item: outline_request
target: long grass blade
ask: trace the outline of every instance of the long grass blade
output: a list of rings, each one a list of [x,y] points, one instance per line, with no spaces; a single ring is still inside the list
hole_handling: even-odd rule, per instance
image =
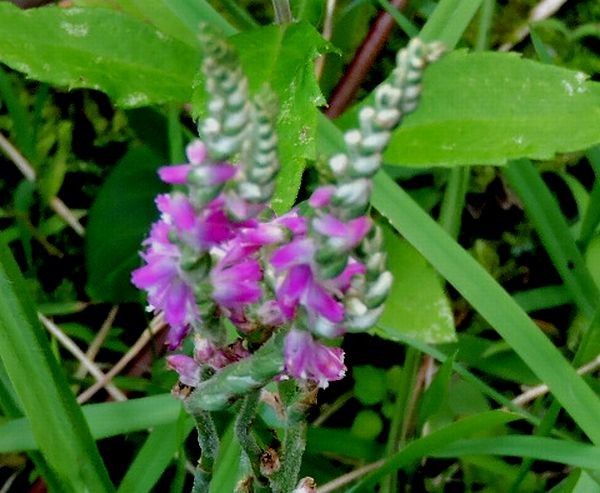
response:
[[[4,243],[0,243],[0,355],[15,391],[31,424],[32,433],[49,466],[59,479],[65,492],[95,491],[100,492],[114,491],[107,472],[79,407],[69,388],[67,380],[51,352],[46,336],[39,326],[33,306],[21,275],[9,249]]]
[[[372,203],[390,222],[472,305],[508,343],[540,379],[546,383],[562,405],[594,443],[600,443],[600,428],[597,423],[600,412],[600,399],[504,289],[463,249],[455,242],[414,202],[412,198],[391,180],[385,173],[381,172],[376,176]]]
[[[554,265],[573,297],[577,305],[587,318],[591,320],[595,313],[600,300],[600,296],[594,282],[586,268],[585,262],[577,247],[557,202],[544,183],[541,177],[531,162],[525,159],[513,161],[505,168],[505,174],[510,184],[516,191],[522,201],[526,211]]]
[[[115,402],[87,405],[82,407],[84,416],[88,424],[93,438],[97,440],[172,423],[176,421],[182,408],[181,403],[169,394],[153,396],[121,402]],[[0,425],[0,453],[18,452],[38,449],[39,445],[35,441],[30,422],[27,418],[19,418]]]

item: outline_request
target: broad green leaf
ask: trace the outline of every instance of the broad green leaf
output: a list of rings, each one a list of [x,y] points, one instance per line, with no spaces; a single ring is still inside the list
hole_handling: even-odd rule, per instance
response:
[[[8,248],[4,243],[0,243],[0,355],[8,376],[30,423],[32,435],[39,446],[47,463],[62,485],[62,491],[78,493],[82,491],[113,492],[109,477],[82,414],[68,385],[67,380],[52,353],[46,336],[37,319],[35,310],[21,274]],[[4,439],[4,433],[0,433],[0,439]]]
[[[181,42],[170,38],[145,22],[112,10],[97,8],[67,8],[49,7],[27,10],[22,10],[7,2],[0,2],[0,61],[34,79],[69,88],[85,87],[100,90],[106,93],[120,106],[133,107],[169,101],[187,101],[191,94],[191,82],[200,63],[199,51]]]
[[[197,35],[199,26],[203,21],[219,29],[225,34],[231,34],[233,29],[206,0],[183,1],[179,0],[154,0],[150,2],[146,0],[75,0],[74,6],[107,7],[124,12],[153,24],[160,31],[197,49],[199,45]]]
[[[88,275],[87,292],[94,300],[108,302],[136,301],[140,299],[139,291],[132,286],[130,281],[131,271],[141,265],[139,253],[143,239],[148,233],[151,222],[159,216],[153,203],[155,196],[166,189],[158,178],[156,171],[159,165],[164,163],[163,159],[145,147],[132,147],[116,166],[101,188],[90,210],[85,243],[86,265]]]
[[[277,130],[279,141],[278,148],[281,167],[272,204],[275,211],[279,213],[287,211],[294,203],[299,187],[306,159],[314,158],[316,149],[315,136],[318,111],[317,106],[325,103],[315,77],[313,61],[320,54],[331,50],[330,46],[311,25],[305,22],[291,24],[267,26],[237,34],[229,39],[238,52],[243,69],[249,80],[251,92],[256,92],[266,85],[274,91],[278,99],[279,107]],[[202,113],[206,98],[201,77],[196,82],[194,101],[196,112]]]
[[[96,440],[173,423],[178,420],[182,408],[181,403],[169,393],[127,401],[85,405],[81,408],[92,436]],[[0,453],[4,453],[35,450],[42,446],[36,441],[32,432],[31,422],[26,418],[19,418],[0,425]],[[63,430],[63,426],[56,430],[48,430],[48,433],[70,433],[70,430]],[[47,414],[48,409],[42,409],[43,414]],[[70,463],[71,471],[74,463]]]
[[[385,230],[385,244],[388,257],[387,267],[394,275],[394,282],[383,313],[379,327],[374,329],[374,333],[381,337],[393,340],[398,333],[429,343],[449,342],[455,340],[454,320],[451,307],[439,277],[419,252],[407,242],[400,239],[387,228]]]
[[[539,379],[546,383],[555,396],[593,442],[600,444],[600,429],[597,425],[597,417],[600,413],[600,399],[511,297],[492,277],[425,212],[412,200],[410,196],[382,171],[374,177],[374,191],[371,202],[396,230],[404,236],[432,265],[440,274],[446,278],[504,339],[533,371]],[[341,132],[334,125],[323,118],[319,123],[324,129],[324,147],[329,150],[339,146]]]
[[[387,163],[408,166],[441,166],[489,164],[500,165],[517,158],[548,159],[560,152],[569,152],[584,149],[600,141],[600,84],[586,80],[587,76],[582,73],[523,59],[513,53],[470,53],[460,51],[449,54],[428,68],[424,76],[423,93],[419,109],[407,117],[401,128],[393,134],[390,145],[384,156]]]

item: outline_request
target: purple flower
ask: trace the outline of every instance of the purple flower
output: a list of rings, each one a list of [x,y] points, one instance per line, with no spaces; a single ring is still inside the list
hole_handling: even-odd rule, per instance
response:
[[[315,341],[310,333],[293,328],[286,337],[284,347],[285,370],[292,377],[317,381],[320,388],[327,388],[329,381],[341,380],[345,375],[346,369],[344,363],[344,353],[342,349],[329,347]]]
[[[246,357],[250,354],[243,346],[240,339],[226,347],[219,348],[213,343],[207,339],[197,336],[194,341],[194,358],[197,363],[209,365],[216,369],[222,368],[230,364]]]
[[[355,247],[360,243],[371,228],[371,222],[369,218],[365,216],[358,217],[347,222],[343,222],[331,214],[326,214],[322,216],[315,218],[312,223],[315,230],[322,235],[328,238],[328,242],[343,251],[347,251]]]
[[[185,164],[167,166],[159,168],[159,175],[162,181],[166,183],[180,185],[187,183],[188,174],[195,165],[200,165],[207,158],[207,150],[205,145],[199,140],[194,140],[186,147],[186,152],[189,163]]]
[[[141,256],[147,264],[135,270],[132,274],[132,283],[140,289],[144,289],[148,294],[148,301],[152,308],[163,311],[167,322],[171,327],[167,341],[171,350],[178,347],[185,336],[189,325],[198,321],[199,316],[193,289],[182,276],[179,267],[181,255],[178,247],[169,241],[170,226],[163,221],[159,221],[153,225],[150,235],[144,242],[148,249]]]
[[[229,262],[222,260],[212,269],[210,276],[213,289],[212,298],[220,305],[225,308],[234,309],[242,305],[253,303],[259,300],[261,295],[260,281],[262,280],[262,271],[260,265],[256,259],[248,258],[236,263]]]
[[[319,187],[315,190],[309,199],[309,204],[314,208],[320,208],[328,206],[330,204],[332,196],[334,195],[337,189],[332,185],[328,185]]]
[[[170,369],[174,370],[178,373],[180,381],[185,385],[195,387],[199,385],[200,381],[200,367],[194,359],[188,356],[181,354],[167,355],[167,364]]]
[[[271,257],[271,263],[277,271],[287,271],[283,280],[277,288],[277,298],[284,316],[289,319],[294,318],[297,306],[301,304],[318,316],[322,316],[333,323],[341,322],[344,317],[344,310],[343,306],[314,275],[311,262],[315,252],[315,246],[313,240],[305,238],[294,241],[276,250]]]
[[[223,184],[235,176],[238,170],[238,167],[225,163],[204,163],[207,156],[206,146],[201,141],[196,140],[189,144],[186,150],[189,163],[167,166],[159,168],[159,176],[163,182],[176,185],[182,185],[188,183],[191,179],[196,185],[207,186],[215,186]]]

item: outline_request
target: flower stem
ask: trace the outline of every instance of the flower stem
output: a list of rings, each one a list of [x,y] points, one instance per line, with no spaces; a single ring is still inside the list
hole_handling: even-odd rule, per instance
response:
[[[235,432],[238,440],[243,451],[246,455],[250,464],[254,477],[254,481],[259,488],[262,487],[262,475],[260,467],[262,451],[255,438],[252,433],[251,428],[256,416],[257,407],[259,402],[260,391],[252,391],[244,397],[235,422]]]
[[[194,485],[192,491],[194,493],[208,493],[211,479],[212,479],[212,469],[217,456],[219,444],[218,432],[212,419],[209,412],[204,411],[194,413],[194,417],[198,434],[198,440],[201,450],[201,456],[198,462],[194,476]]]
[[[209,379],[203,382],[190,394],[185,403],[187,409],[190,414],[194,415],[203,411],[214,411],[223,409],[235,399],[262,387],[283,370],[283,344],[284,334],[280,332],[273,336],[251,356],[230,365],[219,371]]]
[[[289,0],[272,0],[273,5],[275,14],[275,22],[278,24],[283,24],[292,22],[292,17],[290,5]]]

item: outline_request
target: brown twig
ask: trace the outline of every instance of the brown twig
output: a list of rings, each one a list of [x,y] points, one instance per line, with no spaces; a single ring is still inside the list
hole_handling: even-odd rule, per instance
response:
[[[84,391],[77,397],[77,401],[81,404],[88,401],[93,395],[104,387],[127,366],[130,361],[159,333],[167,327],[161,312],[151,322],[148,328],[142,334],[126,354],[106,373],[102,379]]]
[[[334,118],[340,115],[350,103],[364,80],[366,75],[373,65],[384,46],[394,26],[395,22],[393,18],[386,12],[380,12],[355,55],[346,72],[334,90],[328,107],[325,112],[328,117]],[[400,10],[406,7],[408,0],[392,0],[392,5]]]
[[[0,133],[0,148],[10,159],[21,172],[28,181],[34,182],[36,178],[36,173],[34,168],[12,143],[6,137]],[[57,197],[53,197],[49,203],[50,208],[60,217],[80,236],[84,236],[85,230],[77,218],[69,208]]]

